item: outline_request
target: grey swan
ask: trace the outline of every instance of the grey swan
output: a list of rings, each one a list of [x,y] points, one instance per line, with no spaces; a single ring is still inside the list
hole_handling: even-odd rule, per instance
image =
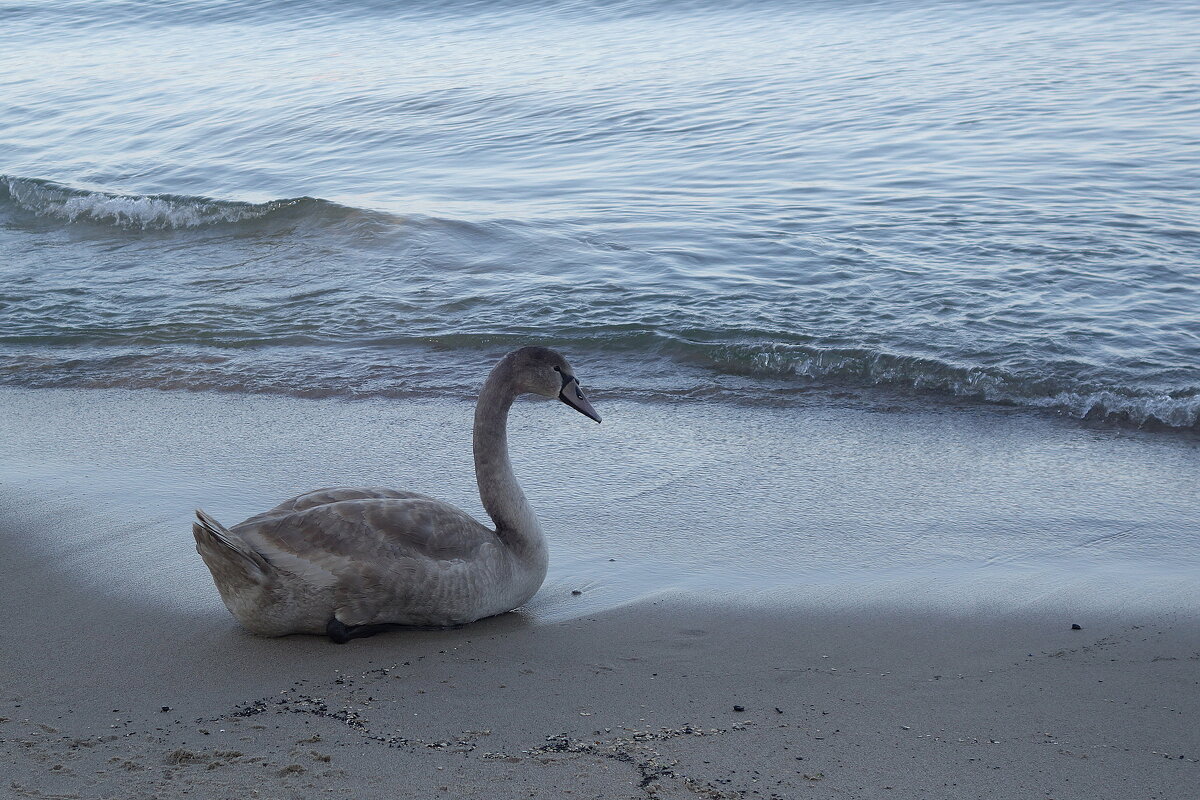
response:
[[[482,504],[495,525],[494,531],[453,506],[421,494],[382,488],[326,488],[302,494],[228,529],[199,509],[193,529],[197,550],[210,571],[225,606],[247,630],[263,636],[279,636],[294,633],[324,634],[337,643],[401,627],[435,628],[456,626],[512,610],[527,602],[542,585],[548,566],[548,549],[537,519],[514,475],[507,448],[507,417],[515,397],[527,393],[556,398],[599,423],[601,418],[583,394],[569,362],[556,351],[542,347],[526,347],[507,354],[490,373],[479,395],[474,415],[473,446],[476,477]]]

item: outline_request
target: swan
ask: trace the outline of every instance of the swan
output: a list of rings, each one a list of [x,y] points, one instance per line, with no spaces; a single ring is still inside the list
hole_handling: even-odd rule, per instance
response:
[[[228,529],[199,509],[193,530],[197,548],[228,610],[250,632],[271,637],[295,633],[324,634],[337,643],[399,627],[452,627],[509,611],[527,602],[541,586],[547,570],[548,550],[536,516],[514,477],[507,446],[507,416],[515,397],[526,393],[555,397],[599,423],[601,418],[583,394],[569,362],[556,351],[542,347],[526,347],[507,354],[489,374],[478,398],[474,416],[473,447],[477,483],[482,504],[495,525],[494,531],[453,506],[418,493],[379,488],[325,488],[300,495]]]

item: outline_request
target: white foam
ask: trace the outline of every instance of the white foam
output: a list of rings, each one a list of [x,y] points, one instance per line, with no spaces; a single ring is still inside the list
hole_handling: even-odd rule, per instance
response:
[[[2,177],[2,181],[14,203],[23,209],[38,215],[74,222],[89,221],[112,224],[125,228],[158,229],[192,228],[211,224],[232,223],[259,218],[295,201],[275,201],[263,204],[231,203],[198,198],[132,195],[77,190],[29,179]]]
[[[1030,405],[1062,409],[1073,416],[1080,418],[1092,416],[1114,416],[1124,418],[1139,425],[1154,422],[1177,428],[1195,427],[1200,421],[1200,396],[1174,397],[1165,394],[1157,396],[1123,396],[1111,391],[1100,391],[1089,393],[1062,392],[1052,397],[1030,401]]]
[[[1046,386],[1051,381],[1025,380],[976,368],[967,369],[931,360],[895,357],[879,353],[840,353],[833,351],[794,353],[765,351],[752,354],[749,360],[756,372],[774,375],[793,375],[816,380],[842,378],[886,386],[907,386],[915,389],[945,392],[953,396],[1057,410],[1078,418],[1121,418],[1140,426],[1155,423],[1177,428],[1190,428],[1200,426],[1200,395],[1176,396],[1169,394],[1124,393],[1115,389],[1054,391]]]

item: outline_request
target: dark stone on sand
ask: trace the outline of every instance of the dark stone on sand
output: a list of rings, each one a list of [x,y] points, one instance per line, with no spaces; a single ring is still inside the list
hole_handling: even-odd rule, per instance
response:
[[[740,705],[734,705],[732,709],[736,712],[744,712],[745,710],[744,706]]]
[[[779,707],[775,707],[775,711],[780,714],[782,714],[785,712]]]
[[[582,590],[572,590],[571,594],[577,596],[582,594]]]
[[[160,710],[163,713],[169,712],[171,707],[167,706],[162,706]]]
[[[1071,626],[1072,631],[1073,630],[1082,630],[1082,627],[1078,624],[1073,623]]]

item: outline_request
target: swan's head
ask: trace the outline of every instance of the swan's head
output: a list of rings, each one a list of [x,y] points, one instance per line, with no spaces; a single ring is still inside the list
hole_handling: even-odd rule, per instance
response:
[[[556,398],[599,423],[601,418],[584,395],[572,367],[562,355],[552,349],[541,347],[526,347],[509,354],[506,360],[511,360],[518,393],[529,393]]]

